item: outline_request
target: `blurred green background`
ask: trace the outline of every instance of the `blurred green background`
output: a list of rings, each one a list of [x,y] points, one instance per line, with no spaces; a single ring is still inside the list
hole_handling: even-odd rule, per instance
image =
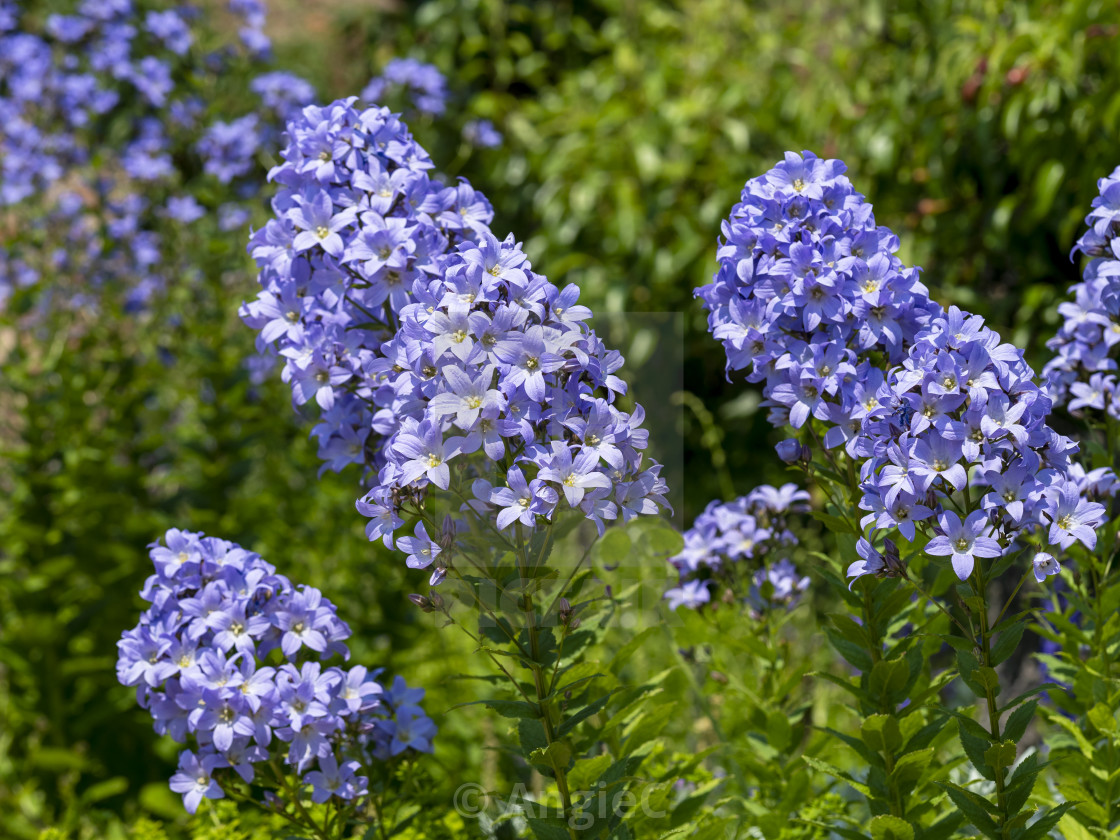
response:
[[[718,230],[746,179],[767,170],[789,148],[845,159],[853,184],[875,204],[877,220],[900,234],[903,260],[920,266],[935,298],[980,313],[1040,367],[1057,321],[1055,306],[1080,271],[1068,255],[1100,178],[1120,163],[1120,7],[1110,2],[736,2],[732,0],[515,2],[442,0],[421,3],[276,1],[269,10],[279,66],[311,79],[327,99],[356,94],[391,57],[409,56],[436,64],[447,76],[454,98],[447,119],[412,119],[411,130],[448,175],[468,178],[494,202],[496,233],[515,232],[538,270],[560,285],[575,281],[596,313],[683,313],[679,334],[685,392],[657,423],[662,454],[683,464],[677,522],[686,526],[711,498],[786,479],[755,391],[724,378],[723,356],[691,294],[714,270]],[[446,715],[462,688],[445,676],[465,647],[409,605],[404,596],[426,583],[365,537],[355,507],[357,473],[317,475],[309,418],[296,416],[279,377],[254,387],[244,367],[254,336],[236,317],[237,304],[256,293],[253,270],[236,236],[183,243],[184,253],[202,254],[203,284],[177,291],[145,321],[111,309],[79,328],[65,318],[36,334],[0,328],[0,837],[33,838],[50,825],[73,837],[124,837],[126,821],[145,815],[167,819],[171,831],[187,831],[178,803],[165,789],[176,751],[153,737],[148,716],[114,679],[115,640],[135,622],[139,589],[149,568],[145,546],[171,525],[204,531],[252,546],[291,577],[322,588],[354,630],[354,656],[430,688],[427,705],[442,727],[433,795],[446,797],[463,767],[503,771],[488,745],[485,716],[467,709]],[[662,365],[646,319],[613,333],[645,377]],[[478,116],[493,120],[506,139],[498,149],[466,151],[450,126]]]

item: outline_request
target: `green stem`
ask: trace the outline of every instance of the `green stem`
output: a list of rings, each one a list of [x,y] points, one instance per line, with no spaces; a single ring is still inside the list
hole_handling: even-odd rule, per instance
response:
[[[1024,574],[1010,596],[1007,600],[992,627],[998,627],[1011,604],[1019,591],[1028,578],[1032,573],[1030,569]]]
[[[558,740],[553,726],[550,701],[544,684],[538,627],[532,594],[529,590],[528,559],[521,523],[517,522],[518,541],[521,545],[518,562],[519,571],[526,590],[523,595],[522,606],[526,621],[526,629],[529,641],[531,668],[538,712],[543,726],[547,750],[562,803],[562,815],[571,838],[577,840],[576,831],[569,821],[572,810],[571,795],[567,783],[566,770],[557,759],[551,748]],[[559,658],[559,649],[556,654]]]
[[[910,577],[909,573],[905,573],[905,579],[930,603],[936,607],[958,627],[966,637],[972,640],[973,636],[968,628],[947,610],[948,609],[924,589],[917,579]]]
[[[1097,650],[1102,661],[1103,682],[1106,693],[1106,703],[1109,708],[1114,708],[1111,672],[1111,659],[1108,649],[1108,640],[1104,635],[1104,626],[1111,616],[1106,614],[1103,603],[1104,582],[1098,572],[1095,565],[1089,565],[1093,582],[1096,613],[1094,624],[1094,646]],[[1109,817],[1113,808],[1113,792],[1116,764],[1116,747],[1113,738],[1106,738],[1109,776],[1106,782],[1106,793],[1102,808],[1106,815],[1101,826],[1110,830]]]
[[[300,799],[299,786],[288,783],[288,778],[276,764],[277,758],[272,758],[268,765],[272,770],[277,782],[284,790],[304,821],[305,827],[309,829],[321,840],[332,840],[325,830],[318,825],[303,805]]]
[[[980,644],[983,665],[991,669],[991,634],[988,619],[987,582],[984,575],[981,563],[977,562],[975,566],[974,586],[981,601],[978,618],[980,626]],[[998,810],[1001,816],[1001,834],[1005,839],[1010,837],[1006,824],[1016,815],[1008,813],[1007,801],[1003,768],[995,768],[995,780]],[[985,679],[985,697],[989,719],[989,730],[992,741],[997,744],[1003,741],[1000,731],[999,716],[994,687]]]

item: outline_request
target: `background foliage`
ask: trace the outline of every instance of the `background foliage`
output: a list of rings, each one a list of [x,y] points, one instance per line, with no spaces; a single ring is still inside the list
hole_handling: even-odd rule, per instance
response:
[[[506,135],[502,148],[470,152],[440,120],[412,120],[413,132],[449,174],[466,176],[495,203],[495,231],[514,230],[536,266],[556,283],[578,282],[596,312],[684,312],[685,379],[680,435],[687,472],[677,522],[687,525],[709,499],[784,480],[756,394],[724,381],[722,350],[706,333],[691,291],[712,274],[718,226],[747,178],[770,167],[788,147],[844,158],[854,184],[875,204],[878,220],[900,234],[905,261],[922,265],[935,299],[968,306],[1037,359],[1057,320],[1053,306],[1079,274],[1067,255],[1100,178],[1119,164],[1112,142],[1120,128],[1120,10],[1106,2],[741,3],[734,0],[611,0],[551,3],[433,0],[421,4],[308,6],[279,2],[272,10],[278,65],[312,79],[329,98],[356,93],[391,56],[411,56],[440,66],[455,93],[454,120],[486,116]],[[252,334],[236,320],[236,305],[254,293],[253,276],[236,235],[225,235],[202,259],[204,279],[143,317],[109,307],[95,316],[58,316],[36,333],[0,327],[0,809],[11,837],[33,837],[50,825],[77,836],[126,836],[121,819],[161,818],[170,837],[187,822],[165,786],[174,756],[164,743],[155,759],[149,721],[113,678],[114,642],[133,620],[147,561],[144,546],[171,525],[219,534],[258,550],[288,574],[324,589],[354,630],[355,654],[429,688],[428,707],[442,727],[431,801],[446,803],[464,766],[510,782],[528,772],[492,749],[491,723],[473,707],[446,714],[461,692],[449,663],[467,650],[456,635],[438,631],[401,596],[424,584],[366,539],[352,505],[357,474],[314,476],[318,465],[305,421],[289,415],[287,391],[277,380],[254,386],[242,362],[252,351]],[[652,364],[651,329],[639,321],[622,346],[634,365]],[[683,714],[671,725],[697,746],[712,742],[702,714]],[[660,655],[643,673],[676,663],[671,644]],[[633,618],[638,628],[656,620],[653,606]],[[658,586],[668,572],[654,567],[643,572]],[[826,657],[818,644],[797,657]]]

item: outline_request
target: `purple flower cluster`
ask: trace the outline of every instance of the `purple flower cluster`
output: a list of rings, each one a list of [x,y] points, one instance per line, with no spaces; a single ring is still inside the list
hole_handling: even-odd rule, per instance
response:
[[[823,447],[838,448],[860,468],[862,527],[915,540],[917,522],[928,532],[927,554],[948,557],[962,580],[973,571],[975,557],[1000,557],[1024,532],[1045,529],[1048,544],[1063,550],[1077,540],[1092,549],[1104,507],[1083,498],[1070,475],[1070,454],[1078,447],[1046,424],[1051,403],[1018,349],[1006,344],[978,318],[953,308],[947,313],[930,300],[914,269],[904,267],[894,255],[899,241],[888,229],[876,226],[870,207],[851,187],[840,161],[822,161],[807,151],[801,156],[791,153],[771,171],[747,183],[740,201],[723,227],[719,270],[711,284],[698,290],[709,311],[709,330],[724,343],[730,371],[749,367],[748,381],[761,382],[773,425],[824,430]],[[884,556],[865,538],[859,544],[861,559],[851,564],[849,575],[898,573],[893,548]],[[787,462],[809,461],[812,451],[792,438],[779,444],[778,452]],[[1035,569],[1057,570],[1057,563],[1044,560]],[[958,492],[964,497],[964,509],[949,501]]]
[[[1120,401],[1117,397],[1118,356],[1120,356],[1120,166],[1109,176],[1098,181],[1100,195],[1091,202],[1093,209],[1086,218],[1089,228],[1073,248],[1090,258],[1083,272],[1083,280],[1070,289],[1074,299],[1060,304],[1057,311],[1064,318],[1057,334],[1046,344],[1055,354],[1042,371],[1048,380],[1048,393],[1057,405],[1067,405],[1070,411],[1093,410],[1120,420]]]
[[[1083,498],[1076,480],[1072,479],[1070,456],[1078,446],[1046,424],[1052,406],[1019,349],[1001,342],[999,335],[983,325],[983,319],[952,308],[943,316],[934,317],[915,338],[903,363],[889,371],[873,391],[865,391],[862,428],[849,450],[863,460],[860,473],[862,525],[876,531],[896,532],[914,541],[918,522],[930,526],[932,538],[924,550],[931,555],[948,557],[962,581],[972,573],[975,557],[998,558],[1024,533],[1046,525],[1046,541],[1061,550],[1078,541],[1092,550],[1104,512],[1103,506]],[[879,570],[875,556],[866,556],[848,571],[853,575]],[[967,507],[960,515],[949,501],[956,492],[963,492]]]
[[[577,509],[603,532],[606,520],[656,513],[667,502],[657,463],[643,464],[648,434],[641,426],[645,411],[623,412],[613,403],[627,386],[616,374],[624,361],[619,353],[609,350],[584,322],[593,313],[578,303],[579,289],[572,284],[560,290],[534,271],[512,236],[501,242],[485,231],[477,244],[464,242],[445,264],[443,275],[413,284],[413,301],[401,310],[401,329],[386,345],[385,357],[398,360],[395,370],[385,370],[386,384],[401,402],[401,425],[385,443],[386,463],[378,472],[377,484],[358,505],[372,520],[366,533],[392,546],[393,534],[402,523],[400,498],[420,499],[432,487],[453,492],[475,516],[493,517],[496,528],[532,527],[564,510]],[[420,522],[415,539],[429,539]],[[434,579],[441,578],[445,565],[437,564]]]
[[[241,310],[246,323],[260,330],[259,347],[285,358],[283,375],[297,405],[315,400],[322,414],[315,431],[325,469],[360,463],[377,472],[377,483],[358,505],[372,520],[367,533],[392,547],[404,501],[420,499],[430,485],[448,491],[456,464],[456,489],[474,494],[467,507],[478,515],[492,511],[502,529],[551,518],[562,498],[602,528],[605,520],[656,512],[665,492],[656,464],[643,468],[643,412],[623,413],[613,403],[626,386],[616,373],[624,361],[583,323],[592,313],[578,303],[579,288],[558,289],[534,271],[512,238],[500,243],[489,231],[490,204],[466,182],[450,188],[428,178],[431,161],[397,117],[381,107],[357,111],[352,98],[323,108],[309,107],[289,126],[283,164],[270,175],[283,186],[272,203],[277,216],[253,236],[250,248],[260,267],[261,295]],[[421,522],[410,541],[429,547],[427,555],[405,544],[413,567],[430,565],[435,545]]]
[[[465,181],[451,188],[429,178],[430,159],[395,116],[384,108],[355,109],[353,98],[323,107],[308,106],[288,124],[282,162],[269,175],[282,186],[272,201],[275,217],[253,235],[249,248],[259,267],[260,294],[240,311],[245,322],[259,331],[258,350],[284,359],[283,378],[291,387],[295,405],[315,401],[322,415],[314,431],[325,469],[339,470],[352,463],[375,467],[383,463],[382,442],[414,408],[414,399],[387,386],[398,366],[413,367],[394,344],[385,344],[401,326],[401,311],[412,299],[412,287],[438,277],[456,244],[475,241],[493,216],[489,203]]]
[[[361,97],[366,103],[383,102],[388,97],[397,92],[403,93],[409,102],[419,113],[437,116],[443,114],[446,108],[448,98],[445,76],[433,65],[409,58],[390,60],[384,67],[381,75],[373,78],[362,92]]]
[[[435,726],[418,705],[424,691],[407,687],[399,676],[388,690],[363,666],[323,668],[318,659],[340,654],[348,658],[349,627],[338,618],[334,605],[315,588],[294,585],[259,556],[225,540],[173,529],[150,548],[155,570],[140,595],[151,604],[136,627],[122,635],[116,672],[122,685],[136,686],[138,703],[152,713],[156,731],[184,744],[191,735],[195,745],[181,753],[179,771],[171,780],[171,789],[183,794],[185,806],[193,814],[202,798],[224,797],[220,770],[231,769],[246,782],[271,783],[270,750],[278,752],[320,803],[333,796],[352,801],[366,793],[367,777],[358,774],[374,760],[384,760],[410,749],[430,752]],[[277,666],[264,664],[275,650]]]
[[[112,280],[127,285],[130,305],[142,305],[167,277],[189,275],[189,268],[175,265],[168,252],[166,229],[196,222],[203,216],[162,210],[189,199],[198,168],[224,182],[241,179],[224,193],[209,192],[223,230],[245,223],[248,191],[242,191],[261,143],[272,141],[292,105],[303,105],[313,95],[306,83],[285,74],[267,74],[252,83],[265,104],[259,115],[223,123],[219,106],[209,105],[220,77],[257,72],[256,62],[268,49],[260,0],[230,0],[229,9],[246,22],[240,35],[247,48],[240,51],[225,43],[205,55],[197,46],[215,39],[204,27],[210,19],[191,7],[135,0],[81,0],[69,14],[43,14],[36,5],[0,0],[0,150],[0,205],[19,205],[20,227],[5,238],[0,253],[0,305],[15,292],[50,277],[52,283],[40,305],[86,306],[96,299],[91,295]],[[109,131],[121,138],[110,151],[103,141]],[[76,287],[52,296],[50,291],[66,280]]]
[[[876,226],[871,206],[853,189],[841,160],[821,160],[811,153],[790,154],[769,172],[746,183],[739,203],[722,226],[723,238],[718,252],[719,268],[711,283],[697,290],[709,312],[709,330],[725,347],[728,371],[748,368],[747,381],[763,383],[763,393],[772,424],[800,429],[811,416],[830,426],[825,439],[826,447],[853,441],[866,410],[866,395],[875,392],[887,365],[901,362],[914,336],[941,310],[930,301],[916,269],[905,267],[895,255],[900,241],[888,228]]]
[[[737,587],[739,570],[746,567],[751,580],[745,602],[758,613],[778,607],[791,608],[808,585],[808,578],[799,576],[787,553],[799,542],[788,526],[788,515],[808,512],[809,494],[791,483],[780,488],[764,485],[731,502],[712,501],[684,535],[685,545],[682,551],[669,560],[680,574],[679,584],[664,593],[671,610],[681,606],[697,608],[711,601],[713,585],[733,593]]]

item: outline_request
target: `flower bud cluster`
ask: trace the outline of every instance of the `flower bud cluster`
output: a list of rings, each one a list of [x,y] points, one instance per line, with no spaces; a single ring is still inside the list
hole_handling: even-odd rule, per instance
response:
[[[219,229],[231,230],[247,223],[250,191],[241,193],[261,145],[271,141],[292,105],[302,105],[312,94],[308,84],[288,74],[264,74],[250,84],[264,105],[254,114],[226,124],[215,117],[221,111],[207,104],[219,80],[233,73],[255,75],[269,51],[260,0],[230,0],[227,7],[240,31],[240,49],[207,25],[216,15],[193,8],[139,0],[80,0],[68,14],[41,14],[38,4],[0,1],[0,204],[18,207],[19,226],[0,247],[0,305],[20,289],[35,286],[41,278],[51,278],[50,292],[65,278],[75,286],[41,299],[40,305],[89,306],[97,301],[93,294],[111,281],[124,285],[130,306],[142,306],[178,270],[165,252],[166,227],[193,223],[215,209]],[[199,169],[226,184],[238,179],[212,208],[203,207],[192,194],[191,185]],[[103,141],[109,129],[119,139],[110,150]]]
[[[1091,202],[1093,209],[1086,218],[1089,228],[1078,241],[1074,249],[1090,259],[1083,272],[1083,280],[1070,289],[1074,299],[1060,304],[1057,310],[1063,319],[1057,335],[1046,344],[1055,354],[1042,371],[1048,379],[1048,391],[1056,405],[1066,405],[1072,411],[1104,412],[1116,419],[1120,419],[1120,401],[1117,397],[1117,375],[1120,352],[1120,166],[1111,175],[1098,181],[1100,195]]]
[[[122,634],[116,671],[121,684],[136,687],[138,703],[152,714],[156,731],[193,746],[181,753],[179,771],[171,780],[172,789],[183,794],[185,807],[193,814],[202,798],[222,798],[224,770],[230,769],[246,782],[280,783],[277,772],[294,772],[319,803],[333,796],[349,801],[366,794],[367,777],[359,774],[375,760],[385,760],[409,749],[430,752],[435,726],[418,705],[424,690],[408,688],[399,677],[386,689],[364,666],[324,668],[319,660],[339,653],[348,659],[349,628],[317,589],[294,585],[259,556],[225,540],[172,528],[150,551],[155,570],[140,595],[151,603],[135,628]]]
[[[694,609],[712,601],[713,586],[734,592],[738,579],[736,573],[745,562],[752,568],[746,601],[753,610],[760,613],[777,607],[792,608],[809,583],[808,577],[799,576],[788,554],[799,542],[787,523],[790,515],[809,511],[809,494],[791,483],[780,488],[764,485],[731,502],[712,501],[684,535],[685,548],[669,560],[680,573],[680,583],[664,593],[671,610],[683,605]]]
[[[355,97],[323,107],[308,106],[288,124],[282,162],[269,175],[282,186],[271,202],[276,216],[253,235],[249,248],[260,269],[261,293],[240,311],[245,323],[259,331],[258,350],[284,359],[283,378],[290,385],[296,406],[314,400],[322,414],[314,431],[325,468],[339,470],[352,463],[374,467],[384,463],[383,443],[416,408],[416,395],[393,387],[391,381],[401,370],[425,368],[412,348],[391,340],[400,328],[402,309],[413,300],[413,284],[422,287],[445,271],[444,265],[456,244],[475,241],[493,216],[489,203],[465,181],[451,188],[429,178],[432,161],[394,114],[383,108],[355,109]]]
[[[940,309],[931,302],[915,268],[905,267],[895,255],[900,241],[889,229],[877,226],[871,208],[844,175],[845,165],[839,160],[821,160],[810,152],[790,153],[769,172],[746,183],[740,201],[722,226],[723,238],[718,252],[719,268],[711,283],[697,290],[709,312],[709,329],[726,349],[728,371],[748,369],[747,381],[763,383],[763,393],[772,424],[800,429],[811,416],[830,425],[824,444],[829,447],[853,440],[865,412],[863,394],[874,391],[887,365],[901,362],[912,339]]]

